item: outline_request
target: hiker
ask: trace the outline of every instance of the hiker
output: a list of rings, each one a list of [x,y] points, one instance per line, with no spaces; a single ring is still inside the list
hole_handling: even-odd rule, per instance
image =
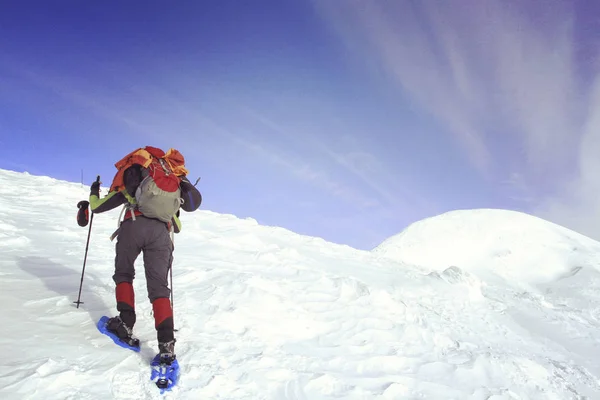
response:
[[[175,341],[172,306],[170,299],[171,290],[168,285],[168,274],[173,262],[174,234],[181,231],[180,208],[189,212],[198,208],[202,200],[201,194],[186,176],[188,172],[184,165],[184,158],[177,150],[171,149],[166,153],[158,148],[147,146],[132,152],[115,164],[118,170],[113,180],[108,194],[100,199],[100,184],[99,179],[91,185],[89,203],[93,213],[102,213],[123,205],[124,218],[119,217],[119,227],[110,239],[117,237],[116,247],[115,268],[113,279],[116,285],[116,307],[120,314],[110,319],[105,327],[127,345],[139,348],[139,340],[132,335],[136,319],[133,283],[135,275],[134,262],[142,251],[146,280],[148,297],[152,305],[157,335],[160,361],[170,365],[176,358],[174,347]]]

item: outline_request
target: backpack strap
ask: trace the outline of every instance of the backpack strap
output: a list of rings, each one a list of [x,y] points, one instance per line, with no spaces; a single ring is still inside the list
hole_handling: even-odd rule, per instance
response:
[[[122,217],[125,210],[126,210],[130,211],[132,220],[136,221],[135,212],[136,208],[137,210],[137,206],[135,198],[130,195],[127,191],[128,190],[122,190],[123,195],[124,195],[128,202],[128,203],[125,204],[121,214],[118,221],[122,221]]]
[[[135,209],[131,207],[129,207],[129,209],[131,214],[131,218],[134,222],[136,220],[135,211]]]
[[[128,211],[130,211],[132,220],[136,220],[135,212],[136,206],[135,199],[130,196],[126,190],[121,189],[121,193],[125,196],[128,202],[124,204],[122,209],[117,220],[117,228],[110,237],[111,242],[118,236],[123,219],[124,214]]]

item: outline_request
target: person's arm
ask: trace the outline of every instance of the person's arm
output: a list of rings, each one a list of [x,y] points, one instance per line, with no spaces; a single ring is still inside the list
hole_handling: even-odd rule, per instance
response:
[[[141,181],[141,166],[136,164],[135,164],[125,170],[123,175],[123,179],[125,190],[115,191],[111,191],[102,199],[99,198],[99,190],[100,184],[99,179],[91,185],[90,192],[90,197],[89,201],[92,212],[99,213],[106,212],[126,203],[135,203],[133,196]]]
[[[96,213],[100,213],[108,211],[113,209],[127,202],[126,198],[122,192],[112,191],[114,192],[109,192],[106,196],[101,199],[99,198],[99,194],[91,193],[89,199],[90,207],[92,212]]]
[[[114,191],[108,193],[104,198],[100,199],[99,195],[100,185],[101,183],[98,176],[98,179],[91,185],[90,189],[90,193],[89,200],[91,211],[95,213],[100,213],[108,211],[113,209],[123,204],[127,200],[123,193]]]
[[[199,208],[202,202],[202,196],[198,189],[187,179],[184,175],[181,179],[180,189],[181,187],[181,196],[183,200],[183,203],[180,208],[187,212],[191,212]]]
[[[100,198],[95,194],[90,194],[90,208],[95,214],[101,213],[112,210],[114,208],[118,207],[127,201],[123,193],[119,192],[110,192],[102,198]]]

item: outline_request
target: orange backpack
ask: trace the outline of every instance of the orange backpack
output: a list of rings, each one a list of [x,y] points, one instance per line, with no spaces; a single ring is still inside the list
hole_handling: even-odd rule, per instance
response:
[[[130,205],[125,207],[131,211],[134,218],[134,209],[140,212],[145,216],[158,219],[168,224],[181,206],[183,200],[181,196],[181,177],[189,173],[184,165],[185,160],[177,150],[171,149],[166,153],[156,147],[146,146],[132,152],[115,164],[118,170],[111,185],[111,191],[125,191],[125,185],[123,178],[125,170],[136,163],[141,166],[142,179],[135,193],[125,193]]]
[[[109,191],[120,191],[124,189],[123,175],[125,170],[134,164],[138,164],[145,168],[149,168],[154,162],[154,164],[163,162],[176,177],[188,175],[189,171],[185,167],[185,160],[183,156],[178,150],[171,148],[166,153],[161,149],[150,146],[146,146],[131,152],[114,165],[118,170],[113,180]],[[158,181],[156,185],[161,186]]]

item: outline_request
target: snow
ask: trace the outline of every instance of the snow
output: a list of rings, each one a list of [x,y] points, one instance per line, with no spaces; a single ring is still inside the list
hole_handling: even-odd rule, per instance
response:
[[[143,341],[140,354],[120,348],[94,326],[101,315],[115,315],[113,279],[114,245],[108,238],[116,227],[119,211],[95,215],[82,293],[83,306],[75,308],[88,229],[76,226],[76,203],[89,195],[87,186],[0,169],[0,298],[3,314],[0,336],[0,399],[312,399],[600,399],[600,243],[533,216],[504,210],[468,210],[451,212],[416,223],[369,252],[299,235],[278,227],[261,226],[255,221],[203,210],[183,215],[183,231],[175,237],[174,287],[177,352],[182,372],[178,387],[163,396],[149,379],[149,363],[156,351],[156,339],[141,258],[136,265],[138,275],[134,283],[138,316],[135,333]]]
[[[415,223],[399,234],[386,240],[372,251],[382,257],[401,259],[405,262],[436,270],[443,269],[450,265],[459,265],[462,269],[470,271],[491,272],[508,280],[529,283],[551,282],[562,276],[570,274],[574,269],[582,267],[594,267],[598,262],[597,258],[600,251],[600,244],[589,238],[547,221],[520,212],[494,209],[453,211]]]

